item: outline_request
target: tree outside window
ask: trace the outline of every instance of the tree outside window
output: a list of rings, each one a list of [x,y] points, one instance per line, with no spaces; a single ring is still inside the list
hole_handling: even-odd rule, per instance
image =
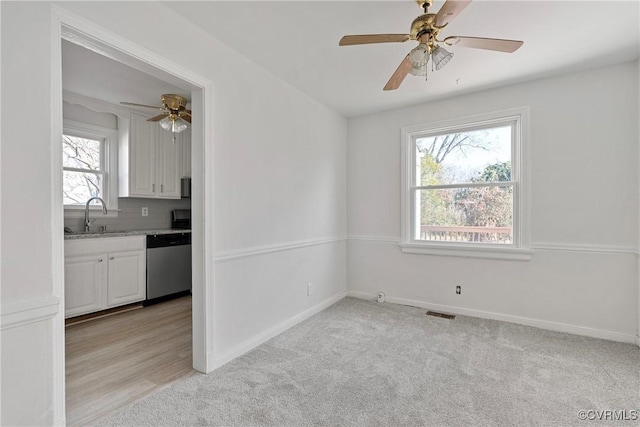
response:
[[[421,241],[509,244],[513,243],[513,215],[514,197],[511,167],[513,124],[420,137],[414,139],[415,161],[415,184],[413,188],[415,216],[414,239]]]
[[[65,134],[63,134],[63,205],[83,205],[92,197],[104,197],[105,175],[103,153],[105,147],[104,140],[100,140]]]

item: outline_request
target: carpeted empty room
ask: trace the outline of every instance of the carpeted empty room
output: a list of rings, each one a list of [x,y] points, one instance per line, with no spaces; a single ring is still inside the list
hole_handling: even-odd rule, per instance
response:
[[[425,309],[346,298],[208,375],[199,374],[176,383],[100,422],[104,426],[118,425],[333,426],[403,426],[426,425],[432,426],[463,425],[485,426],[526,425],[594,425],[595,411],[609,410],[625,417],[629,426],[640,408],[640,350],[634,345],[544,330],[510,323],[459,316],[454,319],[443,319],[425,315]]]

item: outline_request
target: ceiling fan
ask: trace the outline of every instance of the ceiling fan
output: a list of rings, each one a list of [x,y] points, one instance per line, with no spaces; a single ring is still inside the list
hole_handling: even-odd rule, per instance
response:
[[[187,123],[191,123],[191,110],[186,109],[188,99],[182,96],[173,94],[165,94],[161,96],[162,106],[153,106],[142,104],[127,102],[121,102],[122,105],[142,107],[163,110],[161,114],[148,119],[149,122],[158,122],[163,129],[172,131],[173,133],[177,133],[181,132],[187,128]]]
[[[448,63],[453,54],[441,47],[438,42],[449,46],[457,46],[498,51],[512,53],[522,46],[524,41],[462,36],[450,36],[442,40],[438,39],[440,32],[461,12],[467,7],[471,0],[447,0],[437,14],[427,12],[433,0],[415,0],[424,12],[412,22],[410,34],[381,34],[359,35],[345,35],[339,42],[340,46],[380,43],[404,42],[408,40],[418,40],[418,46],[410,51],[393,74],[385,86],[384,90],[396,90],[408,74],[426,76],[429,57],[431,57],[433,65],[438,70]]]

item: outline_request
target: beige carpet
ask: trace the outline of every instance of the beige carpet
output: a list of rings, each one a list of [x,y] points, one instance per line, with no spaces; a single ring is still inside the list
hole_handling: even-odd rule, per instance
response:
[[[101,425],[346,426],[491,426],[639,425],[630,418],[640,415],[640,350],[636,346],[548,331],[507,323],[459,316],[452,320],[426,316],[423,309],[347,298],[210,374],[192,377],[175,384],[103,421]],[[629,421],[581,421],[578,412],[584,410],[589,418],[607,418],[607,413],[594,411],[613,411],[610,416],[627,417]]]

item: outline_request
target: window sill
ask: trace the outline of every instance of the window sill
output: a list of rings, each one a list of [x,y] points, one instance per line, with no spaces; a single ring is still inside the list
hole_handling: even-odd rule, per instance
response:
[[[404,242],[399,244],[403,253],[428,255],[491,259],[521,261],[530,261],[533,255],[533,251],[528,249],[509,247],[500,247],[484,245],[485,246],[473,246],[466,244],[448,244],[446,245],[422,243],[408,243]]]

